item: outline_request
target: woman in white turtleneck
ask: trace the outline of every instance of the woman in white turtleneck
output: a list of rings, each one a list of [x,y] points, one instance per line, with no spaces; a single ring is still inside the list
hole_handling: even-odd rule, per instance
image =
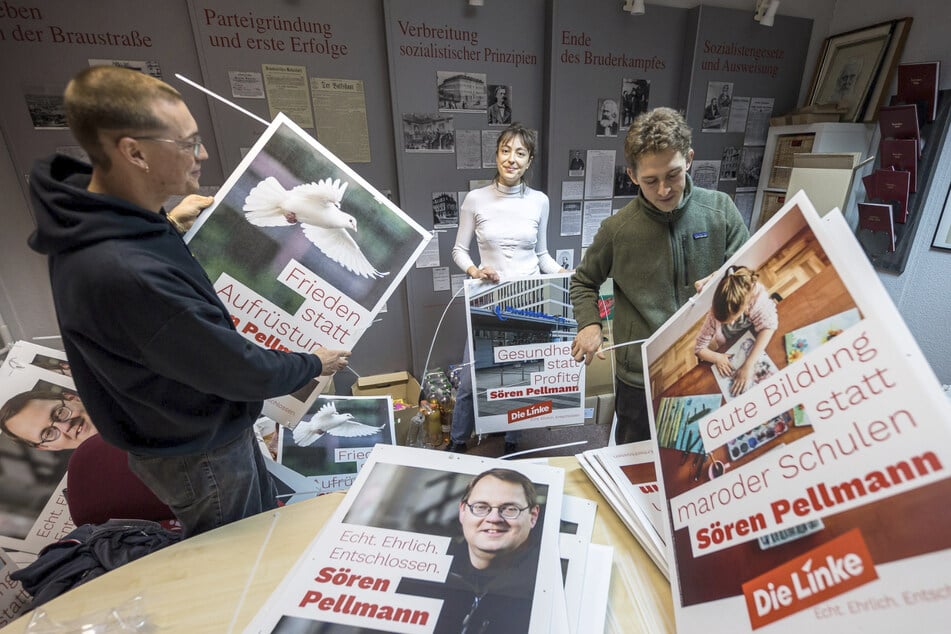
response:
[[[452,252],[453,261],[471,278],[497,282],[501,280],[566,271],[549,254],[547,248],[547,227],[549,212],[549,199],[544,193],[530,188],[524,180],[524,174],[532,163],[536,143],[535,132],[514,122],[500,134],[497,143],[496,159],[498,172],[492,184],[468,193],[461,208],[457,237]],[[463,370],[453,415],[450,450],[463,453],[474,428],[474,416],[470,373]],[[507,432],[505,445],[506,453],[514,451],[517,444],[518,432]],[[469,252],[474,234],[478,246],[480,264],[476,265]]]

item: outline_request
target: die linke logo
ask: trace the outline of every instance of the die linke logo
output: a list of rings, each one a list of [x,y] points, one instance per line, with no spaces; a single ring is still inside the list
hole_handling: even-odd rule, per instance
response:
[[[859,529],[854,529],[811,551],[743,584],[743,590],[752,627],[756,629],[860,586],[878,578],[873,562]]]
[[[523,420],[549,414],[553,411],[553,401],[546,401],[515,409],[508,411],[507,421],[511,424]]]

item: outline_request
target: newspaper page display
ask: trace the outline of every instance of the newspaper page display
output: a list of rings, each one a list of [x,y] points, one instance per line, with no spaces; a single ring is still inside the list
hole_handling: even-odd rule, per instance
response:
[[[465,288],[469,339],[468,343],[477,434],[583,423],[584,367],[571,357],[570,348],[578,327],[568,295],[570,274],[549,274],[491,284],[476,280],[467,280]]]
[[[268,349],[313,352],[320,347],[352,350],[432,236],[338,158],[284,115],[278,115],[218,192],[211,208],[204,212],[185,237],[193,254],[206,270],[240,334]],[[264,413],[279,423],[293,427],[319,392],[316,380],[293,395],[267,400]]]
[[[71,451],[52,451],[26,446],[0,434],[0,528],[0,546],[34,554],[50,543],[59,539],[75,528],[70,517],[64,494],[67,468]],[[15,342],[0,368],[0,408],[19,395],[32,392],[38,397],[28,402],[37,403],[57,398],[62,399],[64,405],[77,402],[78,397],[64,352],[23,341]]]
[[[801,191],[726,264],[753,267],[776,303],[778,324],[765,349],[777,370],[732,399],[702,411],[682,407],[681,427],[694,426],[701,441],[675,446],[660,443],[656,463],[670,541],[671,575],[678,631],[733,632],[761,628],[766,632],[903,631],[912,624],[917,631],[945,631],[951,600],[951,505],[951,482],[946,464],[951,465],[951,408],[927,362],[837,209],[821,219]],[[684,399],[696,395],[719,395],[710,366],[674,352],[695,337],[717,291],[715,278],[694,301],[681,308],[643,347],[654,417],[663,399]],[[655,438],[662,432],[652,418]]]
[[[559,521],[562,504],[564,471],[544,465],[522,464],[392,445],[377,445],[337,510],[244,632],[271,632],[376,631],[418,633],[461,632],[463,621],[475,626],[475,631],[549,633],[554,598],[562,581],[558,556]],[[479,534],[479,520],[463,501],[467,487],[474,477],[502,467],[511,481],[485,476],[476,483],[467,502],[493,505],[484,521],[502,511],[497,507],[521,501],[527,481],[536,493],[534,508],[529,499],[517,518],[508,522],[509,530],[493,535]],[[470,561],[470,546],[484,551],[510,549],[500,569],[475,570]]]

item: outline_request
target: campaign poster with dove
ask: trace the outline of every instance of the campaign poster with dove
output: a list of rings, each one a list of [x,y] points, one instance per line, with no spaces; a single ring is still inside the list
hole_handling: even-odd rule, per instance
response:
[[[279,114],[216,194],[214,204],[202,214],[185,237],[194,256],[205,268],[238,331],[251,341],[270,349],[313,353],[317,348],[352,349],[431,239],[431,234],[285,115]],[[267,400],[264,413],[284,426],[295,426],[329,378],[325,376],[292,395]]]
[[[394,423],[391,398],[387,396],[321,396],[316,399],[302,419],[293,429],[281,428],[277,459],[282,464],[315,482],[314,493],[320,494],[349,489],[375,444],[395,444]]]

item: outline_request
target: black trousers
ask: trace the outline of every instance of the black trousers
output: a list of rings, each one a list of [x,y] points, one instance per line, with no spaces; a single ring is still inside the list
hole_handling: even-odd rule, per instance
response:
[[[616,379],[615,386],[615,412],[617,419],[617,424],[615,430],[615,444],[623,444],[651,439],[649,421],[648,406],[645,389],[630,386]]]

